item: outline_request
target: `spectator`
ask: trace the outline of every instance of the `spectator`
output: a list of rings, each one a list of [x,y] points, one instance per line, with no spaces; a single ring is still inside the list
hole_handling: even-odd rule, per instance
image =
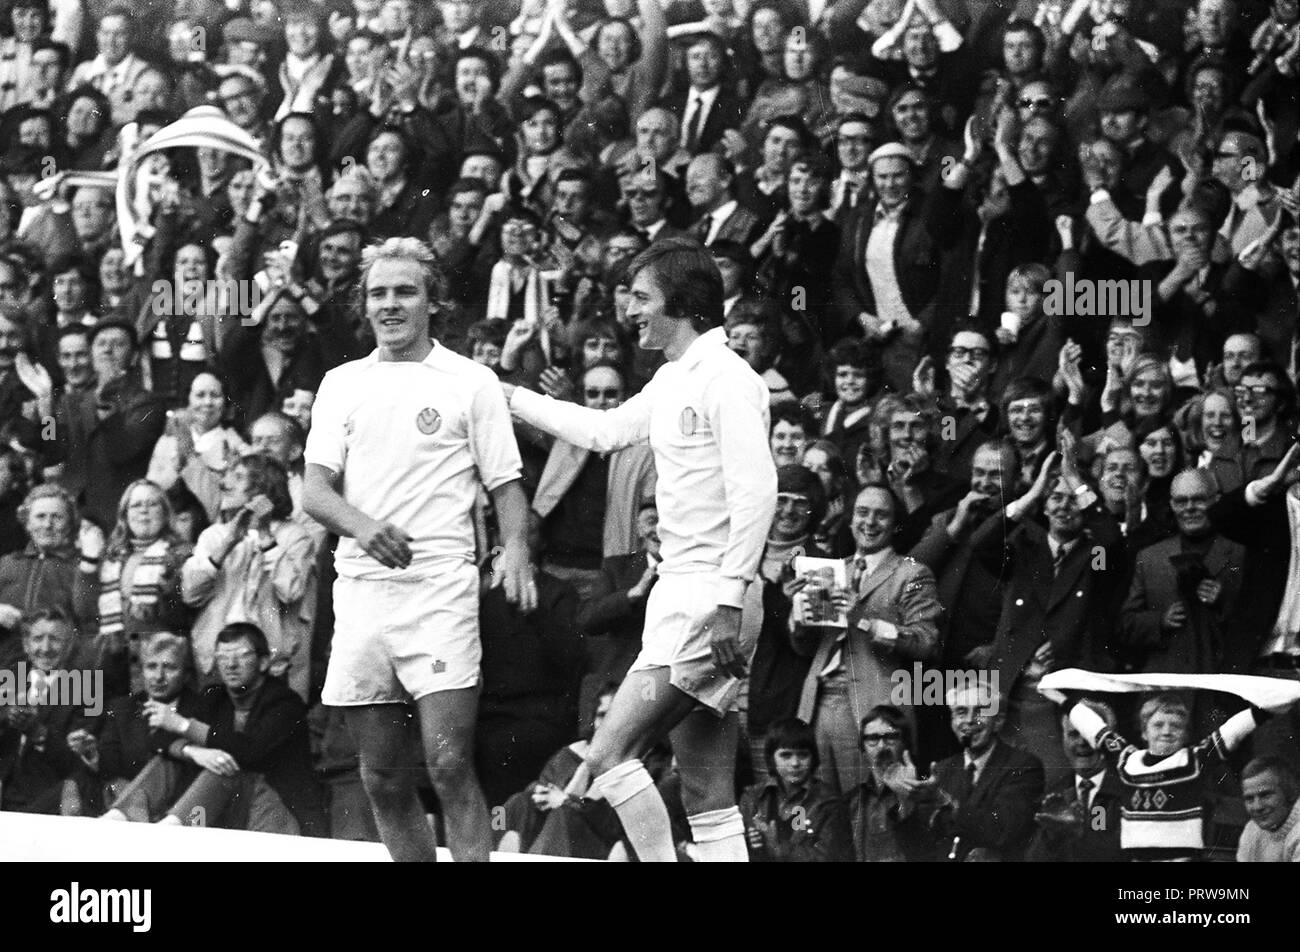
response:
[[[1120,862],[1120,812],[1124,793],[1114,769],[1109,769],[1103,754],[1085,739],[1066,716],[1062,720],[1062,735],[1065,752],[1073,771],[1069,777],[1050,785],[1036,816],[1038,827],[1026,858],[1029,862]],[[1084,701],[1113,730],[1117,722],[1114,711],[1105,702]]]
[[[7,812],[74,815],[81,812],[73,779],[79,761],[67,743],[69,733],[90,728],[103,709],[91,712],[91,707],[71,704],[64,695],[50,696],[52,679],[93,672],[89,655],[80,649],[71,619],[59,608],[41,609],[24,618],[22,625],[22,651],[15,664],[5,665],[8,684],[21,685],[22,699],[4,706],[0,715],[0,809]]]
[[[210,521],[219,515],[221,479],[231,461],[245,450],[245,443],[236,431],[223,423],[227,410],[224,385],[214,374],[205,372],[197,375],[190,385],[187,408],[169,414],[166,431],[154,447],[148,473],[149,479],[167,492],[182,486],[200,500]]]
[[[245,625],[256,625],[269,648],[257,654],[266,658],[266,669],[276,678],[283,678],[305,701],[308,696],[310,635],[315,602],[304,597],[315,569],[315,541],[294,519],[286,471],[279,462],[262,454],[251,454],[233,465],[223,479],[221,509],[225,520],[203,531],[181,574],[181,594],[187,604],[198,609],[192,631],[197,675],[203,684],[214,670],[217,635],[235,619]]]
[[[227,625],[216,637],[216,659],[221,681],[202,692],[195,717],[185,717],[167,707],[157,716],[157,727],[175,736],[167,750],[172,757],[189,760],[203,769],[159,822],[174,825],[205,825],[291,835],[324,836],[326,829],[320,794],[311,770],[305,703],[281,681],[267,674],[272,655],[266,639],[255,625],[240,622]]]
[[[998,739],[1004,716],[997,696],[983,686],[949,690],[946,700],[951,716],[951,727],[963,750],[933,766],[939,803],[933,826],[949,861],[1020,861],[1034,833],[1034,811],[1044,789],[1043,764],[1031,753]]]
[[[59,609],[73,625],[76,632],[86,639],[94,635],[97,621],[94,603],[97,545],[102,547],[103,535],[86,528],[77,540],[78,514],[73,499],[56,485],[40,485],[30,490],[18,508],[17,517],[28,539],[27,545],[0,558],[0,646],[0,664],[11,662],[17,654],[19,628],[22,618],[44,609]],[[78,550],[78,541],[86,550],[86,558]]]
[[[176,736],[158,726],[170,714],[192,719],[198,712],[199,698],[191,682],[190,646],[187,639],[159,630],[143,639],[140,654],[144,689],[110,703],[98,736],[83,729],[69,734],[68,745],[81,760],[88,775],[82,780],[87,803],[108,803],[105,818],[155,823],[195,776],[195,764],[172,757],[167,749]]]
[[[741,797],[740,808],[745,822],[748,847],[753,861],[784,862],[843,862],[850,856],[850,832],[844,803],[831,787],[817,776],[818,747],[808,724],[793,718],[785,718],[773,724],[764,743],[769,779],[747,789]]]
[[[98,606],[99,636],[103,643],[106,674],[123,690],[137,690],[139,685],[140,638],[162,630],[188,637],[191,615],[181,598],[181,569],[193,550],[172,527],[173,511],[162,488],[146,479],[131,484],[124,493],[118,509],[117,518],[98,566]]]
[[[887,702],[891,695],[893,669],[901,662],[930,659],[938,648],[937,622],[941,612],[931,570],[893,550],[893,538],[902,510],[901,504],[885,486],[868,486],[859,492],[853,507],[852,530],[857,549],[854,558],[845,561],[848,589],[831,593],[835,603],[847,616],[847,628],[808,623],[807,592],[797,593],[791,610],[795,651],[813,656],[798,707],[798,717],[814,729],[824,780],[841,793],[855,788],[864,781],[858,733],[862,718],[873,705]]]
[[[1243,800],[1250,818],[1239,843],[1236,858],[1238,862],[1300,862],[1300,811],[1296,807],[1300,794],[1295,774],[1282,762],[1270,759],[1256,759],[1247,764],[1242,773]]]
[[[899,708],[882,704],[868,710],[861,724],[861,745],[868,769],[864,782],[846,795],[851,821],[855,855],[857,862],[920,862],[936,859],[930,825],[933,818],[934,797],[930,794],[934,781],[920,781],[914,764],[908,720]]]

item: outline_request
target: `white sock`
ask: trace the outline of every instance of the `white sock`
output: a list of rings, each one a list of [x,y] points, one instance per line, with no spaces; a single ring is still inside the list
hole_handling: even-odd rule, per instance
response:
[[[688,818],[700,862],[749,862],[743,818],[737,806],[727,808],[693,815]]]
[[[592,785],[593,792],[599,792],[615,810],[639,860],[643,862],[677,862],[668,812],[649,774],[640,760],[631,760],[618,765],[595,779]]]

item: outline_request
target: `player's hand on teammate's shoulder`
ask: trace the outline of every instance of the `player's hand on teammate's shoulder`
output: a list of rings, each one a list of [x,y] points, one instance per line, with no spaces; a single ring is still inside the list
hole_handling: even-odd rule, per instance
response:
[[[357,540],[365,552],[385,566],[391,568],[405,568],[410,564],[412,557],[410,544],[412,537],[403,530],[391,523],[372,521],[366,529],[357,535]]]

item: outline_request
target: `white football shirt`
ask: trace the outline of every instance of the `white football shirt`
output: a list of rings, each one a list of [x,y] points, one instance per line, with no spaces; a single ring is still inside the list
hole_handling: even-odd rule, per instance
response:
[[[471,513],[480,481],[489,491],[521,477],[521,462],[509,412],[497,377],[491,370],[436,344],[423,362],[380,362],[377,352],[327,372],[319,390],[305,450],[305,460],[342,474],[341,494],[347,502],[374,519],[393,523],[412,536],[412,563],[405,569],[389,569],[364,552],[355,539],[341,538],[335,556],[339,576],[355,578],[407,578],[432,576],[440,558],[474,560],[475,544]]]

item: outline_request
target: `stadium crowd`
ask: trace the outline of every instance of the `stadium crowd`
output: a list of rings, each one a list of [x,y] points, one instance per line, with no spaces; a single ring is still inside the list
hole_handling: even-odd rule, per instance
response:
[[[1095,694],[1062,708],[1038,688],[1053,670],[1300,679],[1300,335],[1300,4],[1295,0],[245,0],[4,0],[0,44],[0,665],[35,693],[59,671],[101,671],[104,708],[9,701],[0,707],[0,809],[378,840],[342,714],[319,703],[333,628],[333,537],[302,510],[303,452],[324,373],[374,350],[361,271],[362,248],[397,235],[426,241],[443,271],[435,339],[520,386],[604,410],[638,392],[660,365],[628,318],[628,263],[650,243],[685,236],[708,248],[724,281],[727,340],[769,387],[778,508],[741,623],[753,655],[740,704],[745,731],[735,784],[754,861],[1300,860],[1300,708],[1265,712],[1229,690]],[[483,655],[475,760],[501,849],[593,858],[630,858],[613,809],[586,798],[585,745],[635,656],[657,562],[654,458],[645,445],[600,455],[516,424],[532,511],[539,605],[524,615],[492,583],[497,530],[488,493],[475,502]],[[693,854],[669,745],[644,758],[672,812],[682,855]],[[844,583],[826,590],[794,570],[797,556],[843,560]]]

